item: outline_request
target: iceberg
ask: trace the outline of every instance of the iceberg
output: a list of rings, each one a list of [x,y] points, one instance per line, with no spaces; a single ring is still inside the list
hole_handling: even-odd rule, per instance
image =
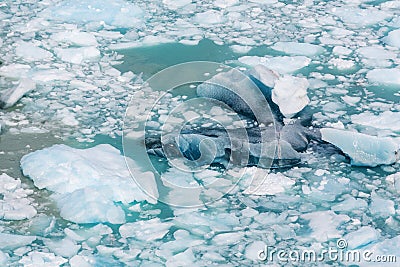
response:
[[[367,166],[374,167],[380,165],[389,165],[395,163],[398,159],[399,145],[390,138],[381,138],[360,133],[337,129],[327,128],[321,129],[322,139],[323,140],[334,145],[340,149],[351,158],[351,165],[360,166]]]
[[[307,89],[309,85],[307,79],[286,75],[276,80],[274,88],[272,91],[272,101],[278,105],[281,112],[286,118],[291,118],[306,107],[310,101],[307,95]]]
[[[119,150],[109,145],[105,144],[86,149],[77,149],[62,145],[57,145],[30,153],[21,159],[21,165],[24,175],[29,176],[34,182],[35,186],[41,189],[45,188],[55,193],[53,197],[56,202],[62,217],[68,220],[78,223],[85,223],[108,222],[117,224],[126,222],[124,212],[117,202],[127,204],[136,201],[146,201],[154,204],[154,199],[146,195],[132,179],[125,163],[125,158],[121,155]],[[147,173],[140,174],[146,178],[146,185],[154,196],[158,195],[157,187],[154,178]],[[132,161],[128,157],[126,161]]]

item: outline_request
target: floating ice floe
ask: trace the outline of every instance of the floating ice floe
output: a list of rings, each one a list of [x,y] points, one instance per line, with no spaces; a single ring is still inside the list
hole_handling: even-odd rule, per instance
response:
[[[111,2],[104,0],[95,1],[87,0],[73,0],[65,2],[61,2],[45,9],[40,15],[51,20],[56,21],[72,23],[83,23],[96,22],[100,25],[101,23],[118,27],[134,27],[142,23],[142,18],[144,14],[141,8],[131,3],[122,0],[118,0]]]
[[[323,52],[324,50],[325,49],[320,46],[307,43],[287,42],[278,42],[271,46],[272,49],[283,52],[290,55],[306,56],[311,57],[319,54]]]
[[[301,219],[302,218],[309,221],[309,226],[312,231],[310,236],[316,240],[322,242],[324,242],[330,239],[342,237],[343,230],[339,230],[339,226],[340,226],[344,223],[349,221],[350,217],[346,215],[341,214],[337,214],[332,211],[315,211],[317,212],[308,213],[301,215]]]
[[[366,111],[366,112],[360,114],[356,114],[351,116],[351,120],[353,123],[366,126],[384,130],[385,129],[387,129],[398,132],[400,131],[400,112],[385,111],[377,115],[374,114],[370,112]]]
[[[307,106],[310,101],[307,95],[307,89],[309,85],[307,79],[286,75],[275,81],[275,85],[272,91],[272,101],[278,105],[281,112],[285,117],[290,118],[297,114],[299,112],[305,107]]]
[[[8,250],[12,250],[18,248],[23,247],[30,244],[38,238],[36,236],[24,235],[20,235],[5,233],[0,233],[0,240],[3,242],[0,242],[0,249],[3,251]]]
[[[237,59],[242,63],[246,64],[250,66],[255,66],[260,64],[265,66],[270,69],[282,74],[292,73],[297,71],[309,65],[311,61],[308,57],[302,56],[295,56],[291,57],[287,56],[277,57],[268,57],[248,56],[244,56]]]
[[[34,191],[22,188],[20,179],[15,179],[4,173],[0,175],[0,196],[2,196],[0,203],[0,219],[9,220],[20,220],[29,219],[35,216],[38,213],[33,205],[32,201],[29,197]]]
[[[388,33],[388,36],[384,38],[384,42],[391,46],[395,47],[400,48],[400,29],[396,29],[398,30],[394,30]]]
[[[122,209],[116,202],[127,204],[136,201],[147,201],[153,204],[155,200],[143,193],[132,179],[126,166],[124,158],[117,149],[109,145],[100,145],[87,149],[76,149],[63,145],[56,145],[49,148],[33,152],[21,158],[21,166],[24,174],[32,179],[37,187],[41,189],[45,188],[55,193],[53,196],[63,218],[78,223],[91,223],[100,222],[121,223],[125,222],[125,215]],[[141,172],[141,176],[146,176],[146,183],[153,196],[157,196],[157,187],[153,177]]]
[[[400,84],[400,69],[394,68],[390,69],[374,69],[369,71],[366,76],[368,80],[372,83],[391,86],[399,86]]]
[[[343,237],[347,242],[348,244],[347,248],[353,250],[362,248],[373,243],[375,243],[379,240],[380,236],[381,236],[379,231],[374,228],[370,226],[364,226],[353,232],[351,232],[347,234]]]
[[[389,165],[395,163],[398,159],[399,145],[390,138],[381,138],[360,133],[337,129],[327,128],[321,129],[322,139],[323,140],[332,144],[339,148],[350,157],[352,165],[359,166],[369,166],[374,167],[380,165]]]
[[[354,28],[363,27],[373,25],[378,23],[393,16],[392,14],[386,11],[378,10],[371,8],[363,8],[363,9],[356,7],[340,7],[338,8],[333,8],[332,13],[336,15],[348,25]]]
[[[261,195],[275,195],[284,192],[295,184],[294,180],[286,176],[281,173],[270,173],[264,172],[264,176],[258,177],[253,177],[250,185],[244,192],[244,194]],[[250,173],[253,172],[249,167]]]
[[[68,260],[62,257],[54,255],[53,253],[49,253],[36,251],[32,251],[27,254],[27,255],[23,256],[19,262],[21,264],[24,266],[38,266],[47,267],[60,266],[68,262]]]
[[[31,62],[29,61],[34,61],[47,60],[52,58],[53,54],[50,52],[44,49],[39,47],[32,43],[24,42],[18,42],[16,48],[16,52],[15,50],[16,55],[22,58],[26,61]]]

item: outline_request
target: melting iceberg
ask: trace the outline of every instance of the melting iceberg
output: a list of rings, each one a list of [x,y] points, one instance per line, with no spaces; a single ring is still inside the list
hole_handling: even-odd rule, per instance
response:
[[[51,191],[63,218],[78,223],[85,223],[108,222],[117,224],[125,222],[125,213],[117,203],[119,202],[127,204],[136,201],[146,201],[154,203],[154,199],[142,192],[130,175],[125,163],[125,159],[116,148],[109,145],[100,145],[86,149],[76,149],[63,145],[55,145],[51,147],[30,153],[21,159],[21,166],[24,174],[32,179],[36,187],[41,189],[45,188]],[[154,195],[157,195],[157,187],[153,176],[146,174],[140,175],[146,175],[147,183]]]
[[[359,166],[369,166],[373,167],[384,164],[389,165],[395,163],[398,159],[399,145],[390,138],[380,138],[360,133],[336,129],[325,128],[321,129],[322,139],[338,147],[351,158],[352,165]]]

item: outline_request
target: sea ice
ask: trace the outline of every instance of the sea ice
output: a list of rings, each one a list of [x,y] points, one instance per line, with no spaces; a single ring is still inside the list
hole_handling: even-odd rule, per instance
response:
[[[276,80],[274,88],[272,91],[272,101],[278,105],[281,112],[285,117],[290,118],[297,114],[299,112],[305,107],[307,106],[310,101],[307,95],[307,89],[309,85],[307,79],[286,75]]]
[[[30,62],[31,61],[38,61],[42,60],[51,59],[53,55],[52,53],[31,43],[25,42],[19,42],[16,47],[16,55],[22,58],[26,61]]]
[[[359,229],[353,232],[351,232],[347,234],[343,237],[347,242],[348,244],[347,248],[351,250],[358,249],[359,249],[377,241],[380,237],[380,232],[374,228],[373,228],[369,226],[364,226]]]
[[[351,120],[353,123],[366,126],[384,130],[384,129],[388,129],[393,131],[400,132],[400,112],[385,111],[377,115],[374,114],[368,111],[365,112],[360,114],[351,115]]]
[[[52,147],[36,151],[24,156],[21,160],[21,166],[24,174],[32,179],[38,188],[45,188],[56,193],[53,197],[60,209],[61,216],[78,223],[90,223],[101,222],[122,223],[126,220],[123,210],[114,202],[130,203],[134,201],[146,201],[154,203],[154,199],[146,195],[131,178],[123,157],[117,149],[109,145],[100,145],[87,149],[76,149],[63,145],[56,145]],[[155,183],[154,176],[150,176],[145,173],[146,178],[147,190],[151,190],[152,194],[157,196],[157,187]]]
[[[284,192],[295,184],[295,181],[288,177],[287,177],[281,173],[268,173],[270,174],[265,173],[265,175],[260,177],[252,177],[253,181],[252,181],[250,186],[244,191],[245,194],[260,195],[275,195]]]
[[[209,10],[201,13],[197,13],[194,17],[193,21],[204,26],[210,25],[211,26],[214,24],[220,24],[225,22],[226,20],[222,12],[215,10]]]
[[[192,0],[162,0],[163,4],[167,6],[169,8],[173,10],[176,9],[181,8],[192,3]]]
[[[162,222],[159,218],[155,218],[150,220],[144,221],[146,220],[142,220],[132,223],[127,223],[123,225],[119,228],[120,235],[124,238],[130,238],[132,237],[136,239],[144,242],[148,242],[163,238],[169,231],[170,228],[173,224],[170,222]]]
[[[351,196],[333,206],[330,208],[334,211],[341,212],[346,212],[357,211],[361,209],[364,209],[368,207],[368,203],[364,200],[360,198],[357,198],[357,199]]]
[[[28,245],[32,243],[33,241],[37,239],[37,237],[35,236],[23,235],[19,235],[4,233],[0,233],[0,241],[1,239],[0,245],[0,249],[4,251],[5,250],[11,250]]]
[[[37,251],[33,251],[26,254],[28,255],[23,256],[19,262],[21,264],[24,266],[33,266],[31,267],[37,266],[46,267],[61,266],[68,261],[68,260],[62,257],[54,255],[53,253],[49,253]]]
[[[400,48],[400,29],[396,29],[398,30],[394,30],[388,33],[388,36],[384,38],[384,42],[391,46],[395,47]]]
[[[395,204],[392,200],[385,198],[384,198],[379,195],[374,191],[372,192],[371,193],[371,201],[369,209],[372,214],[378,217],[388,218],[391,215],[395,214]]]
[[[397,161],[396,155],[399,149],[398,145],[390,138],[380,138],[360,133],[337,129],[324,128],[321,129],[322,139],[338,147],[351,158],[351,164],[357,166],[369,166],[374,167],[380,165],[389,165]]]
[[[19,220],[30,219],[36,215],[37,213],[36,209],[34,208],[31,199],[27,197],[34,192],[31,190],[25,189],[21,187],[21,181],[18,179],[14,179],[6,174],[4,173],[0,175],[0,196],[3,196],[0,200],[0,219],[9,220]]]
[[[76,31],[73,31],[59,32],[52,35],[51,38],[59,43],[62,43],[73,46],[96,46],[99,44],[98,43],[94,35],[94,34],[87,32],[83,32],[75,30]]]
[[[144,13],[139,7],[131,3],[122,0],[118,0],[110,2],[106,0],[100,0],[96,1],[88,0],[72,0],[65,2],[60,2],[45,9],[40,15],[51,20],[70,23],[83,23],[94,22],[103,23],[117,27],[135,27],[141,24]]]
[[[400,70],[396,68],[393,68],[389,69],[374,69],[369,71],[366,76],[368,80],[372,83],[377,84],[392,86],[399,86],[400,84]]]
[[[307,66],[311,63],[311,59],[307,57],[303,56],[295,56],[291,57],[287,56],[277,57],[270,57],[248,56],[243,56],[238,59],[240,62],[250,66],[255,66],[260,64],[264,65],[268,68],[277,72],[281,74],[286,74],[295,72]]]
[[[324,50],[323,48],[317,45],[310,44],[308,43],[286,42],[278,42],[271,46],[272,49],[283,52],[290,55],[306,56],[311,57],[319,54],[323,52]]]
[[[71,63],[77,64],[81,64],[85,61],[91,61],[96,59],[100,57],[100,52],[97,48],[92,46],[87,46],[89,47],[72,48],[68,48],[64,49],[60,48],[57,48],[54,50],[57,56],[62,60]]]
[[[302,219],[309,220],[309,225],[312,230],[310,236],[316,240],[321,242],[325,242],[330,239],[343,237],[342,236],[343,231],[338,229],[340,225],[350,220],[350,217],[346,215],[338,215],[331,211],[318,211],[314,212],[301,215]]]

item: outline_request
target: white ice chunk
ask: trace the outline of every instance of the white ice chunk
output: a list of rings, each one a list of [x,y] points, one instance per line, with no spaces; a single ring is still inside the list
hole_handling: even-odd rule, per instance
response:
[[[25,61],[37,61],[44,60],[52,58],[53,54],[48,51],[33,44],[34,43],[23,42],[24,41],[17,43],[16,50],[16,54],[18,57],[22,57]]]
[[[356,211],[364,208],[365,209],[368,205],[368,203],[364,200],[359,198],[357,199],[353,197],[350,196],[341,202],[331,207],[333,208],[330,208],[334,211],[348,211],[346,212],[352,211]]]
[[[225,22],[226,21],[226,17],[222,14],[224,13],[216,10],[210,10],[200,13],[198,13],[195,15],[193,20],[194,22],[204,26],[211,26],[215,24],[220,24]]]
[[[377,115],[374,114],[368,111],[365,112],[360,114],[356,114],[351,116],[351,121],[356,124],[372,127],[379,129],[388,129],[393,131],[400,132],[400,112],[384,111],[384,112]]]
[[[0,76],[2,76],[11,79],[17,80],[21,78],[22,77],[26,77],[28,73],[31,69],[32,68],[28,65],[16,63],[12,63],[14,64],[5,65],[0,67]]]
[[[359,229],[353,232],[347,234],[343,237],[347,242],[348,246],[346,247],[351,250],[358,249],[375,242],[380,238],[380,232],[374,228],[373,228],[369,226],[364,226]]]
[[[36,236],[20,235],[11,234],[5,233],[0,233],[0,241],[1,239],[0,245],[0,249],[5,250],[12,250],[21,247],[31,244],[35,239],[36,241]]]
[[[28,190],[21,187],[21,182],[19,179],[15,179],[11,177],[6,174],[0,174],[0,193],[3,197],[0,201],[0,219],[11,220],[20,220],[29,219],[35,216],[37,213],[36,209],[33,207],[32,202],[28,197],[29,195],[33,193],[32,190]]]
[[[397,161],[396,154],[398,150],[398,145],[390,138],[380,138],[360,133],[337,129],[325,128],[321,129],[322,139],[338,147],[351,158],[351,164],[357,166],[369,166],[373,167],[384,164],[389,165]]]
[[[68,260],[62,257],[54,255],[53,253],[49,253],[37,251],[33,251],[26,254],[28,255],[23,256],[19,262],[21,264],[24,266],[28,266],[37,267],[35,266],[48,267],[61,266],[68,261]]]
[[[265,173],[265,176],[256,177],[252,177],[253,179],[252,183],[244,192],[245,194],[264,195],[274,195],[285,192],[288,189],[292,187],[295,183],[295,181],[286,176],[281,173],[268,173],[270,174]]]
[[[387,50],[385,48],[378,46],[369,46],[367,47],[362,47],[357,50],[357,52],[361,55],[366,58],[373,59],[395,59],[397,56],[395,52]]]
[[[310,101],[307,95],[307,89],[309,85],[307,79],[285,75],[277,80],[275,83],[275,87],[272,91],[272,98],[273,102],[277,104],[280,110],[285,117],[290,118],[299,112],[305,107],[307,106]]]
[[[400,172],[398,172],[393,174],[392,174],[386,177],[386,181],[393,186],[394,189],[399,193],[400,193]]]
[[[384,38],[384,42],[391,46],[397,47],[400,48],[400,29],[396,29],[398,30],[394,30],[388,33],[388,36]]]
[[[61,212],[68,220],[84,223],[104,222],[123,223],[125,219],[122,209],[113,202],[130,203],[134,201],[146,201],[154,203],[154,199],[146,195],[131,178],[130,173],[126,166],[125,159],[121,154],[119,150],[109,145],[104,144],[87,149],[76,149],[63,145],[57,145],[25,155],[21,160],[21,165],[24,174],[30,177],[38,188],[44,188],[57,193],[54,197]],[[144,188],[154,196],[158,197],[158,191],[153,175],[141,172]],[[132,161],[127,157],[126,161]]]
[[[171,257],[166,261],[165,265],[166,267],[185,266],[193,266],[195,261],[196,261],[195,257],[191,248],[189,248],[182,252],[177,254]]]
[[[10,88],[4,91],[1,91],[0,98],[0,108],[7,108],[12,106],[26,94],[36,88],[36,83],[32,80],[28,78],[21,78],[21,79],[18,85],[14,88]]]
[[[310,44],[308,43],[288,42],[276,42],[271,48],[275,50],[283,52],[290,55],[309,56],[309,57],[317,55],[323,52],[324,50],[323,48],[317,45]]]
[[[250,2],[261,4],[267,5],[269,4],[273,4],[278,2],[278,0],[250,0]]]
[[[239,61],[250,66],[255,66],[260,64],[264,65],[268,68],[282,74],[292,73],[301,69],[309,65],[311,61],[308,57],[302,56],[295,56],[291,57],[287,56],[277,57],[269,57],[249,56],[239,57]]]
[[[325,242],[330,239],[343,237],[342,236],[343,231],[338,229],[340,225],[350,220],[350,217],[346,215],[338,215],[331,211],[318,211],[301,215],[302,219],[309,220],[309,225],[312,230],[310,236],[316,240],[321,242]]]
[[[400,84],[400,69],[394,68],[390,69],[374,69],[369,71],[366,76],[368,80],[372,83],[377,84],[392,86],[399,86]]]
[[[391,215],[395,214],[395,204],[392,200],[384,198],[380,196],[374,191],[372,192],[371,193],[371,201],[369,209],[372,214],[377,217],[383,217],[385,218],[390,216]]]
[[[92,61],[99,58],[100,56],[100,52],[96,47],[90,46],[88,47],[72,48],[60,49],[62,48],[57,48],[54,50],[57,56],[58,57],[62,60],[71,63],[77,64],[81,64],[85,61]]]
[[[332,65],[337,69],[340,70],[346,70],[353,69],[355,67],[355,63],[351,60],[347,60],[340,58],[333,58],[328,62]]]
[[[31,75],[32,79],[38,83],[42,84],[47,83],[53,81],[68,81],[72,79],[73,79],[74,75],[71,73],[65,70],[61,69],[41,69],[39,70],[35,70]]]
[[[163,4],[167,6],[170,9],[174,10],[180,8],[181,8],[192,3],[192,0],[162,0]]]
[[[392,13],[384,11],[378,9],[366,8],[360,9],[362,8],[350,7],[340,7],[333,9],[333,13],[339,17],[343,21],[350,26],[355,27],[355,28],[368,26],[376,24],[392,16]]]
[[[98,44],[94,34],[88,32],[74,31],[68,31],[64,32],[60,32],[53,34],[51,38],[56,41],[60,43],[65,43],[69,45],[76,46],[97,46]]]
[[[111,2],[106,0],[98,0],[94,1],[90,0],[71,0],[64,2],[60,2],[45,9],[41,14],[44,17],[52,20],[73,23],[83,23],[94,22],[103,23],[117,27],[126,27],[128,28],[138,26],[142,21],[144,13],[141,8],[131,3],[121,0],[115,0]]]
[[[49,239],[45,239],[43,240],[45,245],[53,252],[57,255],[68,258],[72,257],[77,254],[81,246],[76,244],[77,243],[68,238],[66,238],[59,240]]]
[[[279,75],[273,71],[267,68],[266,66],[262,65],[256,65],[250,70],[249,70],[248,74],[252,76],[261,82],[265,85],[272,88],[274,87],[276,81],[279,77]]]
[[[146,220],[141,220],[133,223],[129,223],[122,225],[119,229],[120,234],[124,238],[130,238],[132,237],[136,239],[141,241],[148,242],[163,238],[169,231],[170,228],[173,224],[170,222],[162,222],[159,218],[155,218],[150,220],[144,221]]]

